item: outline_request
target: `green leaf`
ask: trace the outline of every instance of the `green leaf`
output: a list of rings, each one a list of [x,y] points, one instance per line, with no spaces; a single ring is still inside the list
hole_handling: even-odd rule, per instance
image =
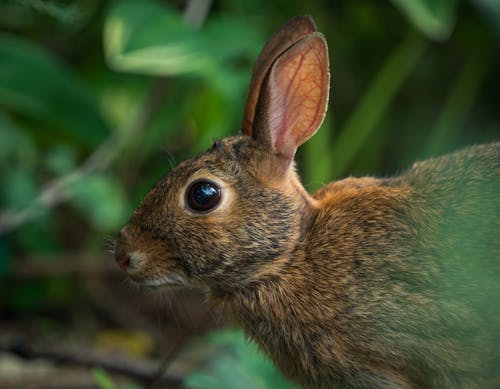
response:
[[[430,134],[427,146],[427,151],[430,156],[434,156],[440,153],[447,151],[446,145],[453,144],[453,139],[458,139],[463,125],[466,121],[467,116],[473,105],[486,79],[491,68],[491,55],[485,50],[476,49],[470,55],[457,77],[449,92],[448,96]]]
[[[155,75],[194,75],[208,77],[217,73],[222,64],[230,65],[228,61],[243,56],[256,57],[263,43],[263,36],[245,21],[221,17],[208,23],[204,29],[198,30],[184,21],[181,13],[166,6],[151,0],[139,2],[129,0],[117,3],[106,18],[104,33],[104,48],[109,65],[116,70]]]
[[[33,165],[36,160],[36,150],[32,141],[21,128],[14,123],[4,114],[0,111],[0,162],[8,164],[13,162],[16,163],[21,163],[24,165]]]
[[[62,4],[58,1],[46,1],[26,0],[23,2],[24,7],[29,8],[33,11],[47,15],[65,24],[73,26],[80,26],[88,16],[89,12],[84,9],[84,1],[74,0],[68,4]]]
[[[104,369],[98,367],[91,370],[95,381],[99,388],[102,389],[117,389],[116,385],[115,384],[111,378]]]
[[[196,41],[195,30],[184,23],[178,13],[157,3],[149,1],[137,2],[131,0],[117,3],[105,21],[104,40],[105,52],[110,65],[117,70],[126,71],[138,71],[145,74],[164,74],[173,75],[203,71],[207,67],[213,66],[210,59],[203,52]]]
[[[6,34],[0,34],[0,104],[18,114],[36,121],[38,126],[46,127],[69,140],[76,142],[90,149],[100,143],[109,132],[109,128],[100,114],[96,101],[80,80],[64,65],[56,60],[50,53],[31,43],[21,38]],[[40,136],[45,134],[36,134]]]
[[[332,168],[332,177],[339,177],[352,162],[364,144],[370,137],[405,81],[415,67],[427,46],[426,42],[423,38],[410,30],[408,35],[399,46],[394,49],[367,89],[364,95],[342,128],[330,154],[332,160],[328,162]]]
[[[184,382],[187,388],[198,389],[218,389],[223,388],[223,383],[217,378],[209,375],[205,373],[193,373],[188,376]]]
[[[449,36],[455,24],[456,18],[456,11],[458,0],[391,0],[410,21],[413,25],[428,37],[434,40],[446,40]]]
[[[217,346],[218,352],[203,371],[189,375],[185,381],[186,386],[192,388],[219,388],[223,389],[238,388],[246,388],[251,389],[255,388],[290,389],[296,388],[296,386],[286,380],[281,374],[263,354],[259,351],[254,343],[247,341],[241,331],[220,331],[209,335],[208,339],[209,343]]]
[[[45,164],[48,170],[52,173],[58,176],[61,176],[65,174],[69,174],[71,170],[75,168],[76,163],[76,159],[75,150],[66,145],[56,145],[48,150],[45,156]]]
[[[38,187],[36,182],[35,173],[30,167],[20,164],[22,165],[12,166],[8,169],[5,169],[0,177],[3,186],[1,200],[5,207],[11,209],[20,209],[29,205],[36,195],[38,191]]]
[[[44,297],[44,282],[39,280],[31,280],[26,282],[14,284],[7,292],[7,305],[19,312],[31,312],[36,310],[42,304]]]
[[[74,196],[73,202],[81,209],[93,225],[100,229],[105,231],[114,230],[124,223],[129,212],[125,198],[117,180],[104,174],[95,174],[80,181],[71,188],[73,192]]]
[[[55,231],[55,218],[46,210],[41,210],[38,217],[34,222],[23,224],[16,232],[16,244],[22,247],[27,252],[40,253],[44,254],[53,253],[58,250],[59,247],[58,238]]]

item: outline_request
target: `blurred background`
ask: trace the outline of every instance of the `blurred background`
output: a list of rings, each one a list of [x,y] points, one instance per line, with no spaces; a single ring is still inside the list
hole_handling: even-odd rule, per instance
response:
[[[79,0],[74,1],[0,0],[0,387],[12,388],[286,388],[292,387],[234,326],[224,308],[212,305],[196,290],[176,290],[153,293],[129,286],[109,252],[113,237],[154,182],[177,163],[210,146],[212,140],[238,132],[253,62],[269,35],[293,15],[311,14],[329,42],[332,74],[329,116],[316,136],[300,149],[296,160],[304,183],[311,192],[333,179],[351,175],[390,175],[399,173],[415,161],[472,144],[500,139],[500,2],[495,0],[388,0],[342,1],[320,0],[221,0],[125,1]]]

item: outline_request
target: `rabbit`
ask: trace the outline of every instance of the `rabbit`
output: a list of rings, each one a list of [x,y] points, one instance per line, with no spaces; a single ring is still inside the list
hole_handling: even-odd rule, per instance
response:
[[[500,167],[499,142],[474,146],[437,158],[416,163],[404,173],[393,178],[353,177],[330,183],[311,196],[301,184],[294,163],[295,150],[315,133],[323,121],[329,98],[329,67],[327,43],[310,17],[302,16],[290,20],[268,40],[254,66],[240,134],[216,141],[209,150],[173,168],[146,195],[116,239],[115,260],[134,282],[153,288],[181,285],[205,288],[213,301],[227,304],[238,323],[289,379],[310,388],[500,388],[500,238]]]

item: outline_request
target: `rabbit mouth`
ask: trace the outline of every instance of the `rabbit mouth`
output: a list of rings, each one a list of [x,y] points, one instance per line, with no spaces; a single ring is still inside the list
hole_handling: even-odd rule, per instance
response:
[[[183,277],[178,274],[174,273],[170,273],[156,278],[146,279],[141,282],[142,285],[151,288],[159,288],[169,286],[190,286],[187,282]]]

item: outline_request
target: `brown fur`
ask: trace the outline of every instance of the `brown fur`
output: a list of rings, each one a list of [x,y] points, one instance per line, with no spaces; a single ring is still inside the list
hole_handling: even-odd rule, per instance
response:
[[[154,286],[179,283],[205,287],[214,299],[228,303],[242,326],[289,378],[309,387],[370,388],[496,388],[500,382],[500,287],[499,282],[500,172],[499,143],[472,147],[446,156],[417,163],[401,176],[389,179],[349,178],[327,185],[311,197],[303,188],[288,157],[289,143],[285,153],[273,142],[277,129],[267,124],[258,130],[259,136],[239,135],[216,142],[210,150],[180,165],[168,173],[147,195],[117,239],[116,259],[133,258],[128,272],[133,280],[144,283],[161,279]],[[228,204],[207,214],[195,215],[182,206],[183,191],[190,179],[200,176],[221,181]],[[300,134],[296,147],[314,133],[315,127],[306,136],[302,127],[294,134]],[[276,115],[267,109],[263,99],[255,115]],[[266,71],[279,73],[281,64]]]

